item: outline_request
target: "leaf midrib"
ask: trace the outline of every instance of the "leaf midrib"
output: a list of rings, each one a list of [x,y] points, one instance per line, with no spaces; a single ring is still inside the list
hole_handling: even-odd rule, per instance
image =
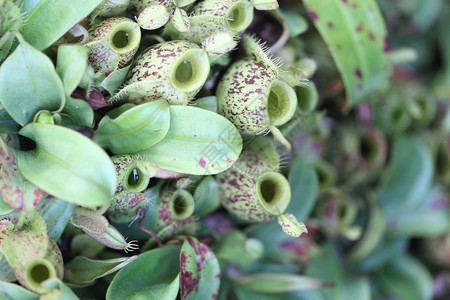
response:
[[[109,192],[106,188],[95,179],[91,177],[80,171],[74,167],[58,157],[46,151],[45,152],[42,148],[37,151],[39,156],[39,154],[41,154],[46,157],[51,161],[55,162],[58,166],[58,164],[64,167],[71,172],[76,175],[90,182],[96,186],[99,190],[103,192],[106,197],[107,198],[108,198]]]
[[[142,123],[138,126],[127,131],[122,131],[118,133],[114,134],[100,134],[96,133],[96,135],[95,140],[100,142],[104,140],[109,139],[115,138],[134,133],[149,125],[152,121],[153,122],[162,110],[161,105],[152,113],[152,114],[148,120]],[[109,119],[104,119],[112,123],[121,126],[118,124],[120,117],[126,118],[125,117],[125,115],[120,115],[117,119],[113,120],[108,117],[105,117]],[[100,127],[98,131],[101,130]]]

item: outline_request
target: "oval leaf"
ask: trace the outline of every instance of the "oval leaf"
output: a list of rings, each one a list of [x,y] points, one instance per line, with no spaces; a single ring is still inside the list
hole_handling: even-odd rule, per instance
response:
[[[164,6],[165,5],[158,4],[152,5],[145,8],[139,15],[137,21],[141,28],[148,30],[154,30],[159,28],[163,26],[168,22],[170,15]]]
[[[387,267],[377,272],[377,282],[385,293],[398,299],[411,300],[431,299],[433,291],[432,279],[430,274],[426,267],[417,260],[409,256],[405,255],[397,258],[387,265]]]
[[[2,281],[0,281],[0,295],[2,295],[2,299],[9,299],[13,300],[14,299],[31,300],[35,300],[39,299],[40,296],[27,290],[19,285]]]
[[[71,216],[73,215],[75,209],[75,205],[59,199],[53,198],[48,197],[39,203],[39,204],[36,208],[41,216],[43,217],[47,225],[48,229],[48,235],[56,241],[58,241],[67,225]]]
[[[86,137],[77,132],[63,127],[46,124],[29,124],[21,130],[20,134],[33,140],[36,144],[36,149],[29,151],[20,151],[18,155],[18,166],[24,177],[48,193],[65,201],[80,205],[91,206],[108,204],[114,193],[116,186],[116,178],[114,166],[108,155],[98,146]]]
[[[328,282],[334,284],[335,288],[327,288],[318,290],[317,292],[320,299],[332,299],[341,300],[352,299],[367,300],[371,299],[370,286],[368,277],[356,276],[343,268],[341,261],[335,250],[330,244],[326,244],[323,248],[322,254],[313,259],[308,265],[305,274],[307,276],[314,277]]]
[[[423,142],[415,138],[409,137],[399,137],[394,146],[392,160],[378,194],[378,200],[380,205],[389,219],[397,217],[398,211],[401,207],[409,207],[414,206],[423,199],[425,193],[429,190],[433,174],[433,164],[430,152]]]
[[[133,153],[146,149],[160,142],[167,134],[169,130],[170,120],[170,113],[169,106],[165,100],[159,100],[136,106],[126,111],[113,120],[108,115],[102,119],[94,136],[93,140],[103,147],[108,147],[114,154]]]
[[[77,257],[72,260],[67,264],[65,266],[65,279],[75,283],[89,283],[93,281],[98,278],[111,274],[119,270],[137,258],[137,256],[133,256],[131,257],[125,257],[106,260],[97,260],[91,259],[84,257]]]
[[[35,114],[40,110],[46,109],[52,111],[57,110],[64,105],[65,98],[63,85],[50,59],[44,54],[22,40],[20,44],[15,50],[0,67],[0,102],[15,121],[23,126],[32,121]]]
[[[102,81],[101,86],[107,90],[111,95],[114,95],[119,87],[122,85],[125,80],[131,65],[128,66],[120,69],[118,69],[114,71],[110,74]]]
[[[162,285],[169,285],[179,273],[179,253],[180,249],[179,245],[170,245],[164,247],[149,251],[142,254],[128,265],[118,272],[108,289],[106,297],[107,300],[124,299],[131,296],[138,296],[140,292],[148,294],[150,289],[160,289]]]
[[[179,290],[179,275],[169,284],[162,284],[155,286],[148,287],[148,288],[132,295],[129,299],[137,300],[158,299],[162,299],[173,300],[177,299],[178,294]]]
[[[32,45],[38,49],[42,50],[48,47],[61,37],[61,36],[91,13],[103,0],[86,0],[82,1],[62,0],[56,1],[41,1],[36,5],[35,5],[24,20],[24,26],[20,29],[25,39]],[[30,1],[22,1],[26,3]]]
[[[73,291],[64,283],[58,278],[52,277],[54,278],[47,279],[46,281],[42,282],[42,286],[50,289],[54,289],[47,295],[49,295],[49,299],[54,299],[75,300],[79,300],[79,299]]]
[[[181,299],[216,299],[219,290],[220,280],[220,269],[219,264],[215,255],[206,245],[201,243],[195,237],[187,237],[182,247],[180,255],[180,262],[181,274],[180,279]]]
[[[313,166],[308,166],[304,160],[300,157],[297,157],[292,164],[288,179],[292,192],[292,199],[287,209],[291,213],[298,219],[303,220],[308,217],[317,199],[319,186],[317,174]]]
[[[291,291],[309,290],[314,289],[320,288],[326,286],[325,282],[321,280],[313,278],[291,274],[275,273],[256,273],[251,275],[239,278],[240,285],[241,285],[248,289],[259,292],[270,293],[277,293]]]
[[[88,64],[88,60],[89,48],[79,45],[62,45],[58,47],[57,61],[57,65],[56,70],[62,80],[65,90],[66,96],[70,96],[80,82],[82,78],[86,68]]]
[[[92,107],[85,101],[80,99],[76,99],[71,97],[67,97],[65,106],[63,112],[69,114],[80,126],[93,127],[94,115]]]
[[[0,280],[3,281],[8,282],[12,282],[17,281],[17,279],[5,256],[0,253]]]
[[[391,71],[391,65],[388,59],[387,51],[389,50],[386,30],[383,18],[378,8],[376,1],[372,0],[351,1],[333,0],[324,0],[320,1],[310,0],[304,0],[304,4],[312,21],[328,45],[343,79],[346,88],[348,105],[352,106],[379,91],[388,87],[388,81]]]
[[[170,106],[170,113],[171,117],[169,131],[165,138],[158,144],[140,153],[145,159],[165,169],[181,173],[200,175],[216,174],[229,168],[238,157],[242,149],[242,139],[239,133],[232,123],[225,118],[217,114],[198,108],[186,106]]]

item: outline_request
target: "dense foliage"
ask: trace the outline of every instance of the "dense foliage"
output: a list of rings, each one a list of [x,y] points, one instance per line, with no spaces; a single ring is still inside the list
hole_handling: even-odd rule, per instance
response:
[[[450,292],[450,196],[450,4],[442,0],[301,0],[57,0],[0,0],[0,299],[182,299],[447,299]]]

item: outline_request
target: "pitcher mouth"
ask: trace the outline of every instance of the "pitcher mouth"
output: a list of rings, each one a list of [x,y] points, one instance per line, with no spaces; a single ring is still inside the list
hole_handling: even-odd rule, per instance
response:
[[[239,1],[232,6],[229,13],[227,17],[228,17],[227,21],[230,28],[235,32],[243,32],[251,23],[253,19],[253,7],[249,1]]]
[[[209,58],[205,51],[199,48],[197,49],[193,48],[188,50],[177,58],[173,65],[169,79],[172,85],[177,89],[183,92],[192,92],[201,88],[205,82],[209,74],[210,68]]]
[[[130,165],[127,171],[124,182],[124,187],[125,187],[127,191],[132,192],[136,192],[135,193],[143,191],[147,186],[149,182],[150,178],[143,173],[137,166],[137,165],[133,163],[134,164]]]
[[[266,105],[270,122],[274,126],[280,126],[288,122],[293,116],[295,112],[297,105],[297,96],[295,92],[291,86],[287,82],[280,80],[275,80],[272,84],[269,91],[266,101]]]
[[[140,28],[135,22],[130,21],[128,22],[124,22],[117,25],[111,35],[109,40],[109,44],[111,48],[114,52],[119,54],[128,52],[132,51],[138,47],[140,42],[141,37],[141,33]]]
[[[195,206],[193,197],[188,191],[179,189],[171,196],[170,204],[171,210],[175,218],[179,220],[183,220],[191,217],[194,211]]]
[[[375,164],[382,163],[384,157],[385,147],[381,136],[375,132],[368,131],[364,133],[361,137],[359,141],[359,150],[361,158],[366,162],[370,164]]]
[[[301,112],[304,113],[309,113],[313,111],[317,106],[319,97],[318,96],[317,88],[313,82],[309,82],[308,86],[296,86],[295,89],[298,100],[298,106]]]
[[[281,215],[287,208],[290,202],[291,198],[291,192],[289,183],[285,177],[281,174],[276,172],[266,172],[257,178],[256,183],[256,192],[259,200],[262,205],[267,212],[275,216]]]
[[[48,279],[56,277],[56,272],[52,264],[48,260],[44,259],[36,259],[28,265],[26,269],[25,278],[27,282],[32,288],[37,289],[41,288],[41,283]]]

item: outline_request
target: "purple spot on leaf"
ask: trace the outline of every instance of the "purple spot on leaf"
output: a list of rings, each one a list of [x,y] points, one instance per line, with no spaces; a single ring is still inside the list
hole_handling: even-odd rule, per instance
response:
[[[316,22],[318,20],[318,16],[316,12],[312,11],[310,11],[308,12],[310,17],[313,22]]]
[[[356,68],[354,72],[356,76],[360,79],[362,79],[362,73],[360,69],[358,68]]]
[[[202,156],[199,161],[199,165],[203,168],[207,167],[206,166],[206,161],[203,156]]]

